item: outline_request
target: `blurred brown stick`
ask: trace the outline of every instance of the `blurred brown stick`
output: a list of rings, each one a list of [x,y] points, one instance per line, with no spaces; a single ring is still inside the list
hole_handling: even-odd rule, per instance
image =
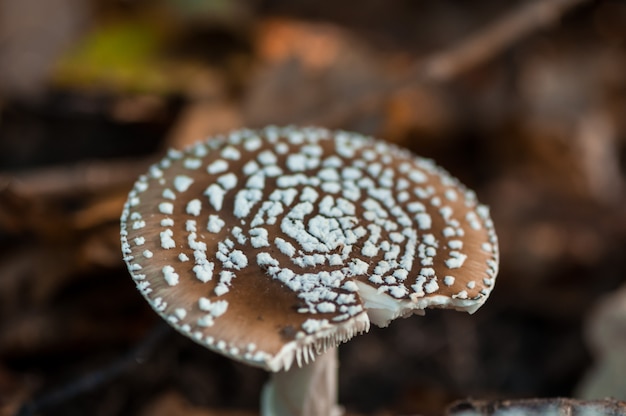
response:
[[[418,72],[421,78],[434,81],[445,82],[468,70],[477,66],[496,56],[523,38],[542,28],[552,26],[564,13],[586,0],[536,0],[524,4],[506,14],[477,32],[471,35],[452,47],[428,57],[418,65]]]
[[[96,193],[104,189],[122,186],[129,186],[138,175],[145,171],[153,160],[148,158],[146,159],[129,159],[81,162],[73,165],[66,165],[37,169],[19,173],[12,173],[0,172],[0,194],[7,189],[24,196],[50,197],[83,193]]]
[[[355,115],[377,111],[392,91],[403,88],[410,88],[426,83],[436,84],[450,81],[461,74],[479,66],[494,58],[510,47],[538,30],[548,27],[573,8],[586,0],[535,0],[523,4],[506,13],[490,24],[486,25],[473,34],[467,36],[452,46],[417,61],[411,70],[401,78],[373,87],[356,99],[342,101],[338,103],[321,117],[308,121],[329,127],[340,127],[348,123]]]

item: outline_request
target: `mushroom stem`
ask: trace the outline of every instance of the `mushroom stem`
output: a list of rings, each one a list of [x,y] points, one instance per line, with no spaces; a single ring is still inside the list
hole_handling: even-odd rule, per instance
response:
[[[271,378],[263,390],[261,400],[261,416],[313,416],[320,415],[339,416],[344,412],[337,404],[337,373],[338,367],[337,348],[330,348],[323,354],[316,357],[315,361],[301,367],[295,365],[288,370],[272,373]]]

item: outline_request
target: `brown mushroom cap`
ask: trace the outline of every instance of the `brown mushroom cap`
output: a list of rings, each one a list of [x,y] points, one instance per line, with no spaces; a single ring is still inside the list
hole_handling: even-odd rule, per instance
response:
[[[486,207],[478,204],[474,194],[433,163],[387,143],[351,133],[313,128],[267,128],[259,131],[241,130],[224,137],[211,138],[181,152],[173,150],[135,183],[121,217],[122,251],[132,277],[151,306],[176,329],[207,347],[230,357],[274,371],[289,368],[294,360],[307,362],[317,353],[368,329],[370,320],[382,327],[395,317],[421,312],[428,307],[446,307],[473,312],[484,303],[493,288],[498,265],[497,239]]]

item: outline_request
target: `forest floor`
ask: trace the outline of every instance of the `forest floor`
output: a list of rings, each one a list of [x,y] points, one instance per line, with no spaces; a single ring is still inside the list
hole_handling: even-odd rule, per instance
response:
[[[553,397],[626,398],[626,322],[626,3],[610,0],[483,1],[470,3],[450,0],[431,2],[365,0],[358,2],[283,1],[194,1],[3,0],[0,16],[0,415],[119,415],[176,415],[255,414],[265,373],[216,355],[164,326],[138,293],[124,265],[119,246],[119,216],[133,181],[170,147],[181,148],[201,138],[239,128],[275,124],[318,125],[369,134],[403,146],[434,160],[471,188],[490,209],[500,241],[501,263],[495,290],[484,307],[473,316],[435,309],[358,337],[340,347],[340,401],[351,414],[440,414],[455,400],[470,398],[485,400]]]

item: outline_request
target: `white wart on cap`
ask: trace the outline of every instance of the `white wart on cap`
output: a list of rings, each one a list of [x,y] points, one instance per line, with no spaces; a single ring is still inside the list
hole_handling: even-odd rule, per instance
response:
[[[356,134],[313,128],[267,128],[260,131],[241,130],[224,137],[211,138],[182,152],[172,151],[136,182],[122,213],[122,252],[138,288],[155,310],[179,331],[207,347],[231,357],[273,371],[289,368],[293,362],[310,361],[316,354],[368,329],[370,321],[383,327],[396,317],[420,312],[429,307],[442,307],[473,312],[483,304],[494,286],[498,263],[497,240],[487,208],[478,204],[474,194],[429,160],[423,159],[387,143]]]

